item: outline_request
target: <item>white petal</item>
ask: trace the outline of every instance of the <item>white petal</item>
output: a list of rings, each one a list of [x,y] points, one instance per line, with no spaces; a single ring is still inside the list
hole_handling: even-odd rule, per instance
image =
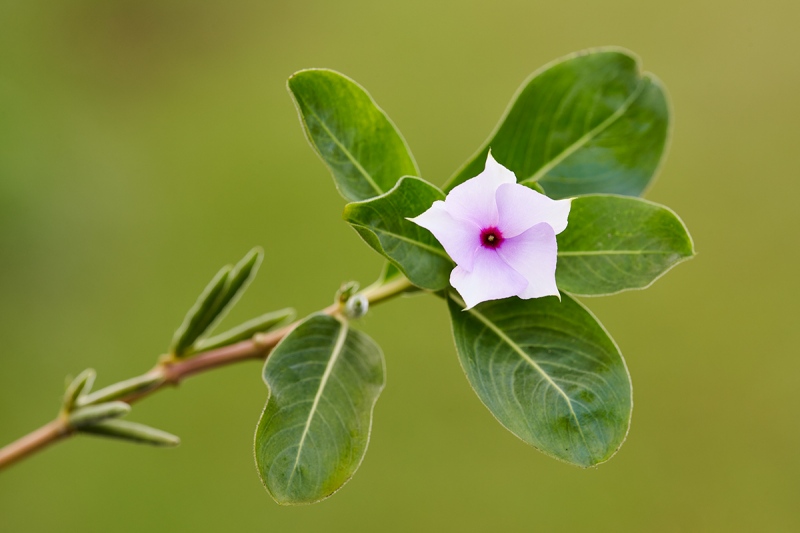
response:
[[[567,226],[571,203],[571,199],[559,200],[554,200],[527,187],[514,183],[499,186],[496,193],[496,202],[499,214],[499,228],[506,238],[518,235],[537,224],[544,222],[550,225],[557,234],[561,233]]]
[[[487,155],[487,159],[484,172],[490,175],[495,180],[501,183],[516,183],[517,181],[515,174],[510,170],[497,162],[494,158],[490,150]]]
[[[517,295],[521,298],[526,299],[552,295],[559,296],[555,278],[555,273],[557,258],[557,244],[554,230],[548,223],[541,223],[512,238],[505,240],[497,250],[501,258],[517,272],[527,280],[527,287]]]
[[[466,220],[458,220],[452,217],[447,210],[444,202],[436,200],[429,209],[415,218],[407,219],[429,230],[442,245],[453,260],[460,266],[469,271],[473,269],[473,261],[476,249],[480,247],[480,228],[470,221]]]
[[[472,272],[468,271],[459,265],[451,272],[450,281],[452,285],[464,299],[468,309],[484,301],[505,298],[519,294],[526,289],[528,284],[524,277],[500,258],[495,250],[480,248],[476,253]]]
[[[445,201],[448,210],[454,217],[473,222],[482,228],[497,226],[499,222],[497,205],[495,199],[496,192],[501,185],[517,183],[513,173],[495,161],[489,153],[484,171],[475,177],[468,180],[452,189],[448,194]]]

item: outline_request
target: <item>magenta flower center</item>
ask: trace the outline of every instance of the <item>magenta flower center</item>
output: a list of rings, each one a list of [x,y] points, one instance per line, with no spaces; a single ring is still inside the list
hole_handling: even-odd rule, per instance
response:
[[[499,247],[505,239],[497,227],[492,226],[481,230],[480,239],[481,245],[486,248],[495,249]]]

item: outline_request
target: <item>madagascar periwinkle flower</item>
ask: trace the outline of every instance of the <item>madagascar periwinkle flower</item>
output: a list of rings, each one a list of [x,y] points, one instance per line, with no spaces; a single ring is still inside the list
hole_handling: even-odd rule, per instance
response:
[[[516,296],[527,299],[559,294],[555,279],[557,252],[556,235],[566,229],[570,207],[570,200],[553,200],[517,182],[513,172],[499,164],[489,152],[484,171],[475,177],[453,188],[443,201],[437,201],[424,213],[409,220],[431,231],[457,265],[451,273],[450,282],[462,297],[468,309],[484,301]]]

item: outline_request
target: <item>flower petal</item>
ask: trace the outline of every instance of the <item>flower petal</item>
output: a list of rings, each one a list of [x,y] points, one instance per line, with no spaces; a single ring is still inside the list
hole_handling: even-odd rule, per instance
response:
[[[496,190],[496,203],[499,214],[499,227],[505,237],[513,237],[540,223],[545,222],[551,226],[556,234],[560,233],[566,228],[572,199],[554,200],[521,184],[502,184]]]
[[[516,184],[516,179],[513,173],[495,161],[490,152],[488,156],[484,171],[475,177],[453,188],[448,194],[445,200],[446,208],[450,214],[459,219],[471,221],[482,228],[497,225],[499,221],[498,214],[498,207],[495,200],[495,193],[502,184]]]
[[[464,300],[468,309],[484,301],[504,298],[520,294],[528,284],[525,278],[506,263],[495,250],[479,248],[475,254],[473,268],[471,272],[459,265],[451,273],[450,282]]]
[[[498,254],[506,263],[527,280],[527,286],[517,294],[520,298],[527,299],[553,295],[560,296],[556,285],[555,274],[557,258],[557,244],[554,230],[548,223],[540,223],[518,235],[504,241],[501,247],[497,249]]]
[[[498,163],[494,158],[490,150],[487,154],[487,161],[486,161],[484,173],[489,174],[492,178],[500,183],[516,183],[517,181],[515,174],[509,169]]]
[[[435,201],[429,209],[418,216],[409,220],[430,231],[442,245],[453,260],[460,266],[468,271],[472,271],[475,252],[480,246],[480,228],[470,221],[455,220],[446,209],[445,202]]]

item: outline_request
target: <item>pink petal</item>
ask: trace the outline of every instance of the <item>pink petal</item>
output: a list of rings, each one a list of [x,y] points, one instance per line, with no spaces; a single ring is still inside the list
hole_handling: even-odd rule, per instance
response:
[[[446,207],[450,214],[459,219],[471,221],[481,227],[494,226],[498,224],[498,207],[495,200],[495,193],[502,184],[513,184],[517,182],[513,173],[495,161],[489,153],[484,171],[475,177],[457,186],[450,191],[445,199]]]
[[[514,237],[505,240],[497,250],[498,254],[506,263],[527,280],[527,285],[523,290],[516,293],[522,299],[536,298],[551,295],[560,296],[556,285],[555,274],[557,255],[557,244],[554,230],[548,223],[540,223]]]
[[[571,200],[553,200],[527,187],[515,183],[499,185],[496,192],[496,203],[499,213],[499,227],[505,237],[513,237],[538,224],[544,222],[550,225],[557,235],[566,228],[570,209]]]
[[[430,231],[442,245],[453,260],[468,271],[472,270],[474,257],[476,249],[480,247],[480,228],[468,220],[456,220],[450,215],[444,202],[436,200],[429,209],[418,216],[409,220]]]
[[[484,301],[504,298],[520,294],[528,284],[525,278],[511,267],[498,255],[497,251],[483,248],[479,248],[475,254],[473,267],[470,272],[459,264],[452,272],[450,278],[451,285],[457,290],[464,300],[468,309]]]

